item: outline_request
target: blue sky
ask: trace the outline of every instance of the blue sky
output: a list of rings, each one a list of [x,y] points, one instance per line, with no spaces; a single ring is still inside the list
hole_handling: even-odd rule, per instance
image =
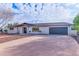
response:
[[[48,3],[50,4],[46,3],[9,3],[11,4],[8,3],[6,4],[0,4],[0,8],[7,9],[5,8],[9,9],[8,8],[12,10],[12,11],[17,13],[21,13],[23,14],[15,15],[15,17],[13,19],[14,22],[17,22],[15,21],[20,22],[27,22],[31,23],[42,22],[67,22],[72,23],[74,18],[79,12],[79,4],[77,3]]]

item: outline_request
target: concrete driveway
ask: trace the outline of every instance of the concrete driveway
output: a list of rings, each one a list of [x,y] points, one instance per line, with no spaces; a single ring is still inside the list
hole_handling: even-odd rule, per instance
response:
[[[0,44],[0,55],[4,56],[8,55],[6,56],[12,56],[10,55],[15,56],[55,56],[53,55],[58,56],[65,56],[63,55],[68,56],[79,55],[78,52],[78,44],[75,40],[75,39],[69,36],[61,35],[34,35],[36,36],[24,37],[20,39],[7,42],[3,43]]]

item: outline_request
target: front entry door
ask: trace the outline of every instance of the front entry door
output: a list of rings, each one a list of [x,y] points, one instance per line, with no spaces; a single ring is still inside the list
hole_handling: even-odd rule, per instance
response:
[[[27,28],[25,27],[23,27],[23,33],[27,33]]]

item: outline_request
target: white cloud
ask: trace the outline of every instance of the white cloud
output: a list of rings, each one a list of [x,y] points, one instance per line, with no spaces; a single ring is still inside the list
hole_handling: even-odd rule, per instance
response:
[[[20,10],[17,10],[12,8],[12,5],[11,4],[3,4],[4,5],[0,4],[0,8],[3,8],[3,6],[6,6],[4,8],[6,7],[7,8],[8,7],[8,8],[11,8],[11,10],[13,10],[15,12],[21,13],[23,10],[27,16],[26,17],[25,15],[23,16],[23,15],[21,16],[21,15],[19,15],[18,16],[16,15],[16,17],[15,17],[16,21],[17,19],[22,19],[22,21],[25,21],[26,20],[27,22],[32,22],[35,21],[36,22],[36,20],[38,20],[38,22],[56,22],[56,21],[60,21],[63,22],[64,20],[65,22],[72,22],[73,20],[69,20],[72,19],[71,10],[64,8],[63,6],[58,6],[58,7],[56,7],[56,4],[53,5],[53,4],[45,4],[43,10],[41,11],[40,7],[41,8],[41,4],[38,4],[37,10],[38,10],[37,12],[34,11],[35,10],[34,8],[36,7],[34,7],[35,4],[32,3],[32,7],[31,8],[28,6],[25,8],[25,6],[23,6],[22,4],[17,4],[18,7],[20,7]],[[79,4],[63,4],[63,5],[66,5],[69,8],[69,6],[71,6],[71,5],[75,5],[75,7],[78,7],[79,8]],[[2,6],[1,6],[2,5]],[[25,9],[24,8],[25,8]],[[74,15],[74,14],[73,15]],[[19,21],[19,20],[18,21]]]
[[[40,21],[44,20],[42,21],[50,22],[54,22],[58,21],[65,22],[63,21],[67,22],[65,21],[69,22],[67,21],[71,18],[70,13],[69,11],[62,7],[58,7],[56,8],[55,6],[51,6],[49,3],[48,5],[44,7],[44,9],[40,14],[40,15],[36,17],[40,19]]]

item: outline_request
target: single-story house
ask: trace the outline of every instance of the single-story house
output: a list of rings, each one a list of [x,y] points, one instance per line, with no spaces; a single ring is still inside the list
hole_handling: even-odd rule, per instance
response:
[[[14,26],[9,29],[8,28],[8,33],[13,34],[18,34],[16,33],[21,34],[48,34],[52,35],[50,34],[55,35],[71,35],[71,30],[72,24],[71,24],[64,22],[57,22],[55,23],[38,23],[34,24],[24,23]]]

